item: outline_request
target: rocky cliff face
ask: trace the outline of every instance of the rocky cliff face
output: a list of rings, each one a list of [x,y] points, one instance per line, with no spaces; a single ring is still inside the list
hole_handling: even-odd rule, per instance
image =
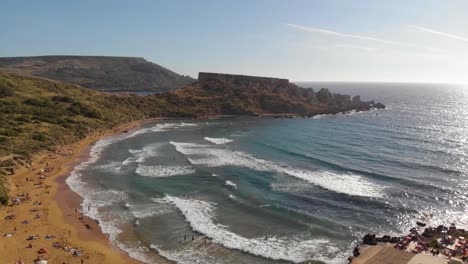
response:
[[[161,92],[181,87],[194,82],[195,80],[187,76],[182,76],[159,65],[149,62],[142,58],[130,57],[83,56],[39,56],[37,57],[16,57],[0,58],[0,70],[6,72],[24,75],[37,76],[69,83],[77,84],[85,87],[103,91],[152,91]]]
[[[325,88],[316,93],[311,89],[303,89],[291,83],[286,79],[282,79],[250,76],[212,73],[199,73],[199,82],[160,95],[159,97],[172,102],[182,111],[193,114],[199,117],[217,115],[236,115],[281,114],[311,116],[319,114],[333,114],[353,110],[369,110],[375,106],[373,101],[363,103],[358,96],[351,99],[350,95],[332,94]],[[176,112],[173,108],[170,112]]]

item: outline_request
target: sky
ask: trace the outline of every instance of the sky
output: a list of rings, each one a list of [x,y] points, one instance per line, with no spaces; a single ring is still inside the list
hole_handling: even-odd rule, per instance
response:
[[[229,73],[287,78],[294,81],[363,81],[468,83],[468,0],[283,0],[127,0],[82,0],[78,1],[48,0],[0,0],[0,56],[73,55],[98,55],[143,57],[178,73],[195,77],[201,71]]]

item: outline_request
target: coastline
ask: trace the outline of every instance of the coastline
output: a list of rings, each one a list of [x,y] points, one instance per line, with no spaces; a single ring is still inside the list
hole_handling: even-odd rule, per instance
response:
[[[109,130],[99,133],[95,133],[78,142],[59,148],[55,151],[41,153],[34,156],[31,168],[19,168],[16,173],[9,178],[11,197],[15,197],[19,194],[29,194],[30,199],[26,199],[18,205],[2,207],[0,211],[0,230],[2,230],[0,248],[0,256],[6,256],[6,263],[13,263],[21,259],[27,263],[31,263],[40,256],[45,255],[50,263],[82,263],[112,263],[142,263],[133,259],[124,251],[114,246],[95,221],[76,212],[75,208],[81,209],[82,197],[71,190],[65,181],[76,165],[86,160],[89,156],[89,151],[93,143],[103,138],[130,130],[155,121],[163,120],[165,118],[152,118],[123,124]],[[56,242],[78,250],[83,256],[73,256],[73,253],[51,246]],[[40,179],[38,173],[47,167],[54,169],[50,172],[44,172],[45,179]],[[41,248],[46,248],[48,253],[40,255],[37,251]],[[27,237],[36,234],[39,239],[27,241]],[[15,215],[13,220],[3,220],[9,215]],[[49,240],[45,239],[45,235],[52,235],[56,238]],[[32,203],[39,200],[42,204],[38,205]],[[28,224],[21,224],[27,219]],[[30,243],[33,248],[27,248]],[[43,181],[43,185],[37,184]],[[41,218],[36,218],[37,214]]]

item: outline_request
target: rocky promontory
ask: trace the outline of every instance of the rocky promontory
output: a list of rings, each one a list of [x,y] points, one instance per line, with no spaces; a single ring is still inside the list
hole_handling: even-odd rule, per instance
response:
[[[183,87],[158,96],[171,101],[183,111],[200,117],[218,115],[270,115],[299,116],[310,117],[322,114],[335,114],[347,112],[352,110],[359,111],[366,111],[372,109],[382,109],[386,107],[382,104],[371,101],[364,101],[358,96],[351,97],[350,95],[334,94],[324,87],[317,92],[310,88],[301,88],[285,79],[228,74],[199,72],[198,82]]]

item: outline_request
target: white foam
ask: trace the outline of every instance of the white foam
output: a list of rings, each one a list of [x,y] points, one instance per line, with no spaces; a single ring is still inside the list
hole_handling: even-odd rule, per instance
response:
[[[235,189],[237,189],[237,185],[231,181],[227,180],[225,183],[225,186],[232,187]]]
[[[226,144],[232,142],[233,142],[233,140],[225,138],[218,138],[204,137],[204,141],[205,140],[218,145],[221,144]]]
[[[217,264],[226,263],[225,259],[222,255],[221,258],[215,256],[216,252],[212,252],[214,248],[209,246],[204,245],[200,245],[200,243],[194,242],[182,245],[182,248],[175,249],[169,250],[165,250],[154,244],[150,244],[150,248],[157,251],[158,254],[162,256],[179,264]]]
[[[187,143],[169,142],[175,147],[177,151],[185,155],[192,164],[201,165],[212,167],[227,166],[238,166],[260,171],[266,171],[283,174],[295,177],[312,184],[317,185],[328,190],[351,195],[373,197],[382,197],[384,192],[382,187],[358,175],[346,173],[337,173],[329,171],[320,170],[316,171],[310,171],[293,168],[288,166],[256,158],[246,153],[238,151],[234,151],[223,148],[223,149],[201,144],[191,143]]]
[[[319,119],[324,118],[330,115],[328,114],[319,114],[321,115],[317,115],[313,116],[313,119]]]
[[[293,238],[277,238],[273,240],[266,240],[263,238],[247,238],[230,231],[227,226],[215,223],[214,206],[215,204],[193,199],[185,199],[169,196],[165,198],[176,206],[182,213],[190,225],[194,230],[211,238],[214,243],[220,244],[227,248],[240,250],[255,255],[265,257],[270,259],[291,261],[297,263],[309,260],[316,260],[325,261],[328,263],[341,263],[344,259],[346,253],[340,252],[339,248],[325,239],[301,240]]]
[[[142,150],[140,149],[136,150],[132,149],[127,150],[129,151],[129,153],[133,154],[137,154],[142,152]]]
[[[152,177],[156,178],[161,177],[167,177],[174,176],[191,174],[195,172],[195,170],[190,166],[147,166],[139,164],[135,172],[139,174],[139,175],[147,177]]]
[[[141,219],[154,216],[164,215],[174,211],[172,207],[167,204],[155,203],[157,204],[144,204],[136,205],[132,208],[131,212],[134,217],[137,218]]]
[[[156,144],[151,144],[147,146],[144,146],[140,153],[136,154],[138,155],[138,159],[137,157],[136,162],[141,163],[148,159],[149,158],[156,157],[160,155],[159,150],[161,148],[162,144],[158,143],[154,143]]]
[[[114,190],[108,190],[97,187],[84,182],[81,173],[84,169],[93,164],[100,158],[102,151],[110,145],[125,139],[135,136],[140,133],[147,133],[145,129],[141,132],[139,130],[131,134],[122,134],[105,138],[95,143],[91,148],[89,158],[75,167],[66,181],[71,190],[80,195],[83,199],[82,205],[82,210],[86,216],[99,221],[99,225],[103,233],[108,235],[111,241],[120,248],[128,253],[133,258],[146,263],[149,262],[146,255],[147,248],[132,244],[120,242],[117,238],[122,231],[119,226],[127,223],[131,220],[128,215],[120,211],[117,215],[107,210],[101,210],[101,208],[117,203],[120,203],[128,198],[125,192]],[[137,150],[129,150],[130,153],[136,155],[143,151]],[[108,167],[120,168],[114,164]],[[126,161],[131,163],[131,160]]]
[[[94,167],[97,169],[116,174],[120,173],[122,168],[121,166],[122,164],[121,162],[113,161],[109,161],[111,162]]]
[[[163,132],[168,131],[181,127],[185,127],[190,126],[188,127],[198,126],[197,124],[180,122],[182,123],[160,123],[155,125],[155,126],[148,128],[143,128],[136,131],[127,136],[127,138],[129,138],[144,134],[158,132]]]

